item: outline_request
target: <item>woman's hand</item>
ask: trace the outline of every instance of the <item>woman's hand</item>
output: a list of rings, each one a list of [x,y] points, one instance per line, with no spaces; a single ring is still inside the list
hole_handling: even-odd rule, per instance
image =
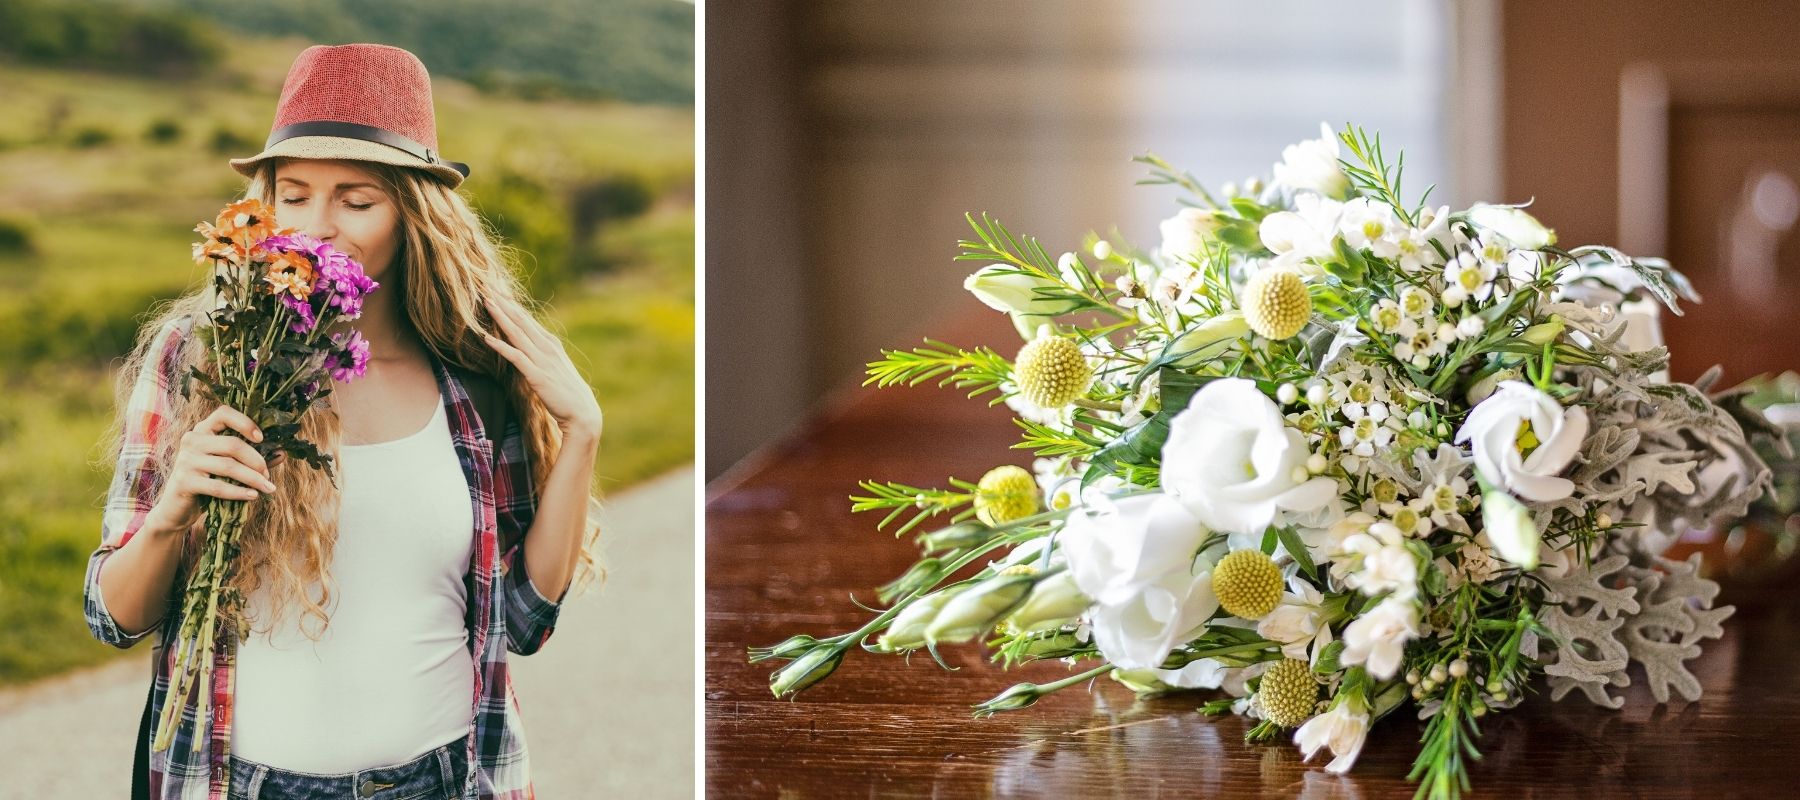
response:
[[[484,336],[488,344],[515,366],[544,404],[565,435],[578,432],[589,434],[597,443],[603,427],[603,413],[591,389],[570,360],[561,341],[516,304],[484,300],[489,313],[505,336],[504,340],[491,335]]]
[[[174,463],[149,518],[165,530],[189,530],[202,513],[197,499],[201,496],[247,501],[259,496],[258,491],[273,492],[276,486],[269,478],[269,466],[249,442],[262,440],[261,432],[248,416],[228,406],[221,406],[182,436]],[[245,438],[224,435],[225,430],[235,430]],[[220,479],[227,477],[245,485],[234,485]]]

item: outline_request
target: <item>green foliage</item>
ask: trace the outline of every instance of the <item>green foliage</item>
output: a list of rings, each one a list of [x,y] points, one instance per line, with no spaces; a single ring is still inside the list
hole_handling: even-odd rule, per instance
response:
[[[114,139],[114,134],[110,129],[100,126],[90,125],[78,129],[71,138],[71,143],[75,148],[86,149],[106,145]]]
[[[133,73],[190,74],[219,62],[224,47],[222,39],[210,25],[190,15],[163,10],[142,10],[115,3],[90,0],[63,0],[55,3],[38,0],[12,0],[0,4],[0,55],[35,64],[76,67]]]
[[[156,144],[171,144],[180,140],[183,134],[183,127],[179,121],[165,117],[156,120],[147,128],[144,135],[146,141]]]
[[[244,34],[293,35],[324,43],[371,41],[404,47],[418,55],[436,75],[461,78],[485,90],[535,101],[559,97],[691,106],[694,99],[694,5],[670,0],[388,0],[376,4],[343,0],[289,0],[279,3],[246,3],[229,0],[135,0],[139,6],[175,8],[197,13]]]
[[[37,224],[28,217],[12,215],[0,215],[0,256],[17,255],[27,255],[36,252]]]

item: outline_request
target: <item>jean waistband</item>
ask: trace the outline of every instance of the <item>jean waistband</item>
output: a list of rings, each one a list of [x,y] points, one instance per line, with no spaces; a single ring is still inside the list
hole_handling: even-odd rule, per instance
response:
[[[467,776],[466,739],[458,739],[427,752],[405,763],[345,773],[321,774],[285,770],[234,756],[230,757],[230,797],[234,800],[298,800],[302,798],[331,798],[335,800],[409,800],[413,798],[458,796]]]

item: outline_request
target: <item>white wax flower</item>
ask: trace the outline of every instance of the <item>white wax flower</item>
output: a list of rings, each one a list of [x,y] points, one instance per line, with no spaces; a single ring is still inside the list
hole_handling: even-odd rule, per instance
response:
[[[1171,259],[1195,259],[1203,253],[1219,227],[1219,221],[1213,212],[1191,207],[1181,209],[1176,215],[1160,222],[1162,242],[1160,250],[1163,255]]]
[[[1322,748],[1329,748],[1335,757],[1325,768],[1332,773],[1343,774],[1350,770],[1363,747],[1371,722],[1370,716],[1362,703],[1346,700],[1303,724],[1295,733],[1294,742],[1303,751],[1305,760],[1309,760]]]
[[[1346,627],[1343,634],[1345,646],[1340,656],[1340,664],[1347,665],[1363,664],[1371,676],[1383,680],[1394,677],[1401,663],[1405,644],[1420,634],[1417,607],[1411,598],[1393,594],[1365,612]]]
[[[1346,202],[1338,224],[1338,229],[1351,249],[1362,250],[1366,249],[1379,258],[1392,259],[1401,254],[1401,241],[1409,232],[1389,205],[1358,196]]]
[[[1341,151],[1339,140],[1327,123],[1320,124],[1321,135],[1319,139],[1302,141],[1283,148],[1282,161],[1272,167],[1272,176],[1275,183],[1292,189],[1313,191],[1329,197],[1342,198],[1348,191],[1350,183],[1339,162]]]
[[[1563,408],[1553,397],[1520,381],[1504,381],[1471,411],[1454,439],[1457,444],[1470,443],[1478,473],[1490,484],[1533,502],[1549,502],[1565,498],[1573,494],[1574,482],[1558,476],[1573,460],[1588,432],[1589,422],[1584,408]]]
[[[1323,477],[1308,478],[1305,463],[1310,454],[1304,435],[1287,425],[1279,407],[1250,380],[1232,378],[1213,381],[1195,393],[1187,408],[1173,417],[1162,453],[1162,484],[1211,529],[1259,535],[1284,512],[1316,511],[1336,495],[1336,481]]]

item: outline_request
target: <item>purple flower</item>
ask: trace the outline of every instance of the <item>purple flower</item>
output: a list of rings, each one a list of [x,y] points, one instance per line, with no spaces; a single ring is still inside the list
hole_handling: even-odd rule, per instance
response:
[[[353,330],[346,336],[342,334],[335,334],[331,337],[333,344],[339,348],[328,357],[327,366],[334,381],[347,382],[364,374],[369,356],[368,342],[361,337],[360,331]]]
[[[300,317],[292,326],[294,332],[308,332],[315,326],[326,308],[336,308],[344,318],[355,319],[360,315],[364,296],[380,286],[367,276],[361,265],[328,243],[304,234],[294,234],[267,238],[260,247],[273,252],[301,252],[307,254],[313,262],[316,270],[312,293],[304,300],[285,295],[282,301]]]

